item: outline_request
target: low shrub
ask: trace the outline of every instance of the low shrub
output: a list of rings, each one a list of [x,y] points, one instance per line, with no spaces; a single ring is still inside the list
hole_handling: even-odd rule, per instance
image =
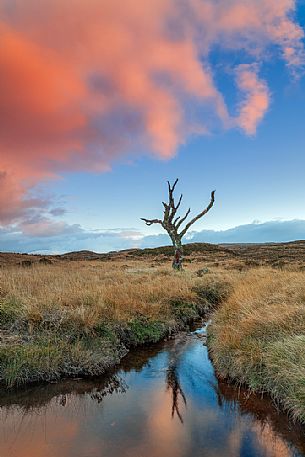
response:
[[[232,289],[230,283],[222,280],[211,279],[213,280],[205,281],[194,286],[192,290],[194,291],[199,299],[201,304],[208,310],[213,309],[225,301],[228,297]]]

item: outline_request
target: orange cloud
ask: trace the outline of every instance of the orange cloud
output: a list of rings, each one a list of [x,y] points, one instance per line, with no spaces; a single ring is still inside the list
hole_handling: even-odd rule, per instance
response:
[[[224,128],[239,126],[248,134],[253,134],[268,107],[269,93],[267,86],[258,76],[258,66],[238,67],[237,87],[245,96],[237,119],[231,117],[223,97],[213,80],[213,68],[209,63],[209,55],[214,44],[229,50],[244,50],[255,63],[260,63],[268,45],[278,45],[283,58],[294,73],[304,61],[302,42],[303,31],[292,18],[295,0],[180,0],[148,0],[144,2],[137,0],[45,0],[41,2],[34,0],[0,0],[0,94],[0,171],[5,178],[0,180],[1,187],[8,186],[3,194],[11,195],[11,209],[7,210],[4,197],[0,200],[0,223],[17,220],[31,204],[29,200],[25,201],[26,190],[41,180],[49,178],[64,170],[106,170],[117,157],[145,150],[161,158],[171,158],[190,134],[212,130],[215,117]],[[205,112],[205,118],[195,116],[195,112]]]

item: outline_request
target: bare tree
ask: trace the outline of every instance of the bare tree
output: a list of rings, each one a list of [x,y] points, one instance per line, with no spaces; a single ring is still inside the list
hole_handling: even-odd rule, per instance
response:
[[[211,192],[211,197],[209,205],[202,211],[198,215],[193,218],[182,228],[183,223],[185,222],[191,212],[190,207],[181,219],[181,216],[175,217],[181,203],[183,195],[181,193],[178,203],[175,205],[174,191],[178,181],[178,177],[173,185],[168,181],[168,203],[163,202],[164,210],[163,220],[159,219],[152,219],[140,218],[149,226],[153,224],[160,224],[167,232],[171,240],[175,250],[174,258],[172,266],[177,270],[182,270],[182,258],[183,252],[182,239],[192,225],[206,214],[213,206],[215,199],[215,190]]]

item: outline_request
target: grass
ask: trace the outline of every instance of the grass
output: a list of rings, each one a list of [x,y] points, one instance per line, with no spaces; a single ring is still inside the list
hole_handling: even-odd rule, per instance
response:
[[[217,309],[213,315],[213,322],[209,331],[209,348],[214,364],[219,375],[248,385],[253,390],[270,393],[276,401],[280,402],[293,416],[305,423],[305,274],[301,272],[294,272],[265,269],[250,270],[236,281],[232,292],[225,304]]]
[[[120,261],[63,261],[48,265],[35,264],[30,268],[15,266],[0,268],[0,381],[10,387],[34,381],[58,379],[63,376],[68,377],[101,374],[120,361],[130,348],[158,341],[186,326],[189,321],[206,312],[212,313],[212,324],[209,328],[208,347],[219,376],[247,385],[253,390],[269,393],[297,418],[305,423],[305,272],[263,267],[244,270],[213,268],[207,273],[197,274],[206,265],[196,262],[189,264],[183,273],[172,272],[170,263],[159,266],[155,261],[124,259]]]
[[[102,373],[120,360],[130,347],[158,341],[178,329],[185,327],[186,323],[217,302],[217,292],[219,288],[219,301],[223,298],[222,280],[216,275],[207,274],[200,279],[192,269],[181,274],[172,272],[170,263],[165,267],[157,267],[149,263],[133,261],[125,262],[62,262],[51,265],[35,265],[30,268],[24,268],[17,266],[0,269],[0,380],[10,387],[34,381],[58,379],[63,376],[93,375]]]

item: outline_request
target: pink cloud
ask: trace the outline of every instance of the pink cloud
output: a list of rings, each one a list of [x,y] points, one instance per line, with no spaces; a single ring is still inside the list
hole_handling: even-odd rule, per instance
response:
[[[0,94],[0,169],[1,173],[0,224],[18,220],[28,210],[39,203],[25,199],[27,190],[42,180],[56,177],[61,170],[85,170],[104,171],[117,158],[144,150],[160,158],[170,159],[190,134],[212,130],[214,119],[225,128],[240,126],[247,134],[253,134],[267,109],[269,102],[269,91],[266,84],[258,78],[258,66],[240,66],[237,70],[237,87],[244,97],[238,118],[233,118],[213,78],[213,68],[209,63],[209,55],[214,44],[229,50],[243,50],[257,64],[263,60],[265,51],[271,45],[276,45],[289,68],[295,73],[304,62],[302,42],[303,31],[292,18],[295,6],[295,0],[180,0],[148,0],[141,2],[137,0],[44,0],[13,1],[0,0]],[[188,116],[188,108],[194,105],[204,106],[205,119]],[[11,201],[8,209],[7,198]]]
[[[241,127],[247,134],[252,135],[256,133],[257,125],[268,109],[270,96],[268,87],[266,83],[258,78],[257,69],[256,65],[240,64],[237,70],[237,86],[244,95],[244,98],[240,105],[240,112],[238,118],[236,119],[237,125]]]

